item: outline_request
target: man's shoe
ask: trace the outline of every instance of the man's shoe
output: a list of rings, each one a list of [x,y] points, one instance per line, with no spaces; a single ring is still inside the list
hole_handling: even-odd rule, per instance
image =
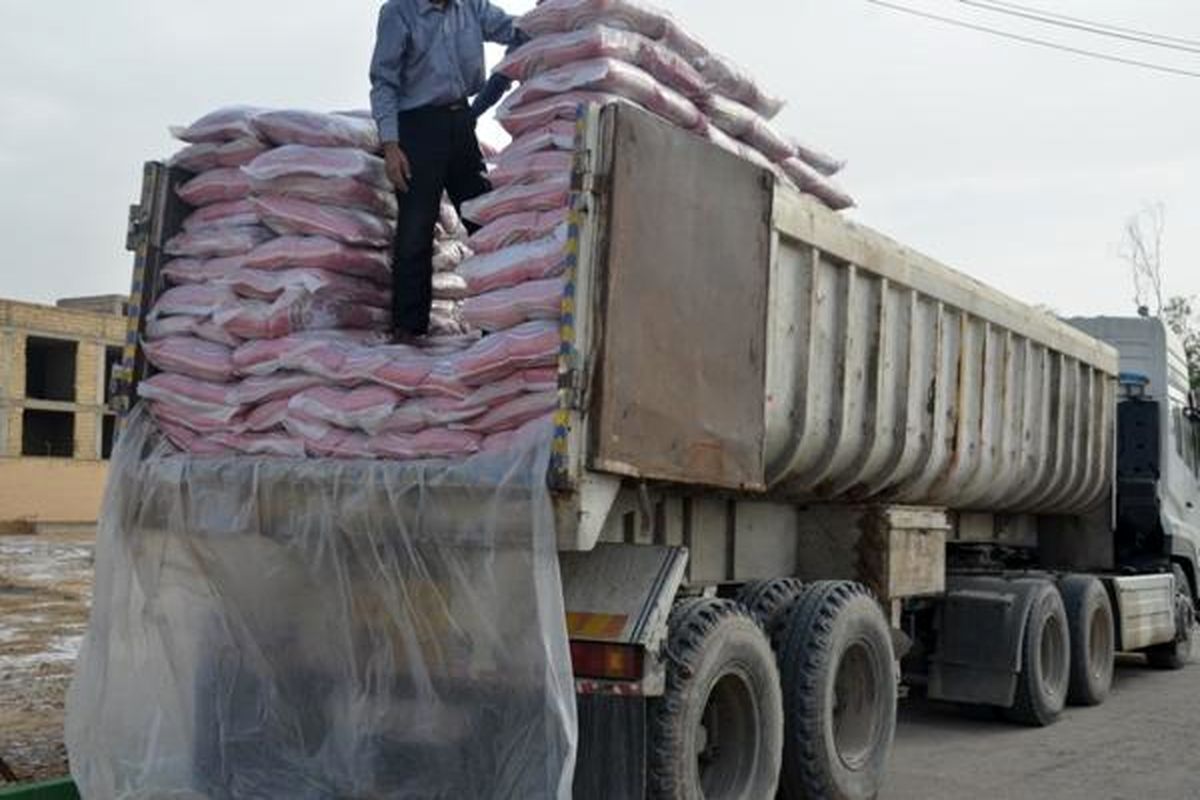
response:
[[[426,336],[415,334],[401,329],[397,329],[392,332],[391,340],[393,344],[417,347],[421,345]]]

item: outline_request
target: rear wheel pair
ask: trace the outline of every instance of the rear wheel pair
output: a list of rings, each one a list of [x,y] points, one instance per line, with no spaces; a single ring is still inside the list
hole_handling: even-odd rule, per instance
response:
[[[1071,654],[1070,679],[1067,701],[1075,705],[1092,706],[1101,704],[1109,694],[1113,678],[1116,640],[1114,616],[1109,595],[1100,581],[1090,576],[1072,575],[1064,578],[1059,585],[1067,616]]]
[[[1091,576],[1071,575],[1062,579],[1057,588],[1047,582],[1039,591],[1030,609],[1023,641],[1021,672],[1014,704],[1007,713],[1014,721],[1034,725],[1048,725],[1058,717],[1066,701],[1076,705],[1098,705],[1108,697],[1113,679],[1116,637],[1113,608],[1107,592],[1100,581]],[[1181,568],[1175,566],[1177,639],[1169,643],[1149,648],[1145,651],[1149,665],[1162,669],[1180,669],[1190,661],[1195,635],[1195,608],[1188,581]]]
[[[1046,726],[1056,720],[1068,702],[1075,705],[1099,705],[1108,696],[1112,683],[1115,653],[1115,637],[1112,607],[1108,595],[1101,582],[1091,576],[1071,575],[1063,578],[1057,586],[1047,581],[1039,585],[1028,612],[1022,644],[1020,673],[1014,703],[1005,713],[1014,721],[1031,726]]]
[[[828,582],[802,587],[795,581],[775,581],[748,585],[737,601],[692,599],[679,604],[671,618],[668,654],[671,663],[666,694],[654,703],[652,719],[651,788],[655,797],[715,800],[772,798],[777,790],[785,798],[873,798],[879,791],[895,727],[896,686],[890,635],[881,611],[867,591],[854,583]],[[775,653],[765,630],[774,632]]]

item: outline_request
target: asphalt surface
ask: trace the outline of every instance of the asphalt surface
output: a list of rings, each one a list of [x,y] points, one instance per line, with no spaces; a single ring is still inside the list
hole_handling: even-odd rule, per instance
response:
[[[1104,705],[1093,708],[1068,708],[1057,723],[1045,729],[1028,729],[998,720],[988,711],[912,699],[902,701],[898,731],[888,783],[879,800],[1031,800],[1042,797],[1057,800],[1188,800],[1200,797],[1200,664],[1194,663],[1180,672],[1152,671],[1138,656],[1121,656],[1117,668],[1113,691]]]

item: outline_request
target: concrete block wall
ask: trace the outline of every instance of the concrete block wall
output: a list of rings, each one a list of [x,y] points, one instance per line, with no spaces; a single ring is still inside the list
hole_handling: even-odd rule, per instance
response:
[[[2,455],[6,457],[17,458],[21,456],[22,444],[23,423],[22,416],[24,410],[20,407],[11,407],[4,410],[6,423],[5,440]]]
[[[16,453],[13,452],[11,431],[17,431],[19,442],[20,422],[20,409],[9,405],[23,394],[24,374],[20,375],[21,392],[17,393],[15,384],[16,360],[14,352],[19,338],[23,347],[24,339],[12,331],[0,329],[0,458],[19,455],[19,444]]]
[[[74,416],[74,448],[75,458],[81,460],[99,460],[98,423],[98,414],[86,412],[77,412]]]
[[[97,515],[107,465],[100,460],[100,440],[104,416],[105,348],[122,346],[125,336],[125,319],[119,316],[0,300],[0,523],[13,520],[92,521]],[[75,381],[76,396],[74,404],[47,404],[26,398],[26,339],[31,336],[75,341],[77,345]],[[23,416],[27,407],[70,411],[74,416],[74,459],[22,458]]]
[[[78,343],[76,359],[76,404],[83,406],[99,405],[103,400],[103,394],[99,390],[103,380],[103,345],[93,342],[83,341]]]
[[[103,399],[103,385],[104,345],[80,341],[76,358],[76,405],[80,407],[75,416],[74,446],[76,459],[99,460],[99,430]],[[90,407],[96,410],[82,410]]]
[[[0,329],[9,329],[79,340],[110,340],[118,344],[123,341],[125,333],[125,321],[123,317],[86,312],[12,301],[0,301]]]
[[[26,336],[24,332],[13,330],[6,332],[5,352],[8,357],[8,377],[5,395],[6,399],[17,400],[24,398],[26,390],[25,378]]]
[[[107,472],[107,463],[98,461],[79,461],[63,459],[19,459],[0,459],[0,528],[12,522],[38,523],[88,523],[97,521]]]

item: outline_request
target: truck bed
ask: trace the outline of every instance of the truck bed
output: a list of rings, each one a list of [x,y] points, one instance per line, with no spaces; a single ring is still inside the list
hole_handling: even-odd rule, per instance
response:
[[[1105,498],[1113,472],[1116,351],[1074,328],[840,216],[774,181],[769,174],[634,108],[612,105],[581,117],[570,247],[576,255],[564,322],[563,393],[553,478],[556,486],[579,494],[580,543],[586,546],[617,480],[663,483],[785,502],[893,503],[999,512],[1080,513]]]
[[[836,214],[775,181],[772,175],[637,108],[617,105],[581,111],[571,204],[568,285],[563,304],[560,400],[549,479],[555,494],[560,543],[566,550],[594,547],[622,489],[649,484],[784,503],[901,504],[965,510],[1074,514],[1094,507],[1106,496],[1113,472],[1116,351],[1074,328]],[[147,366],[135,346],[147,312],[161,289],[162,244],[177,231],[184,212],[172,189],[188,175],[150,163],[141,205],[134,210],[130,241],[137,251],[127,369],[130,397]],[[340,480],[347,472],[339,467],[319,480]]]

